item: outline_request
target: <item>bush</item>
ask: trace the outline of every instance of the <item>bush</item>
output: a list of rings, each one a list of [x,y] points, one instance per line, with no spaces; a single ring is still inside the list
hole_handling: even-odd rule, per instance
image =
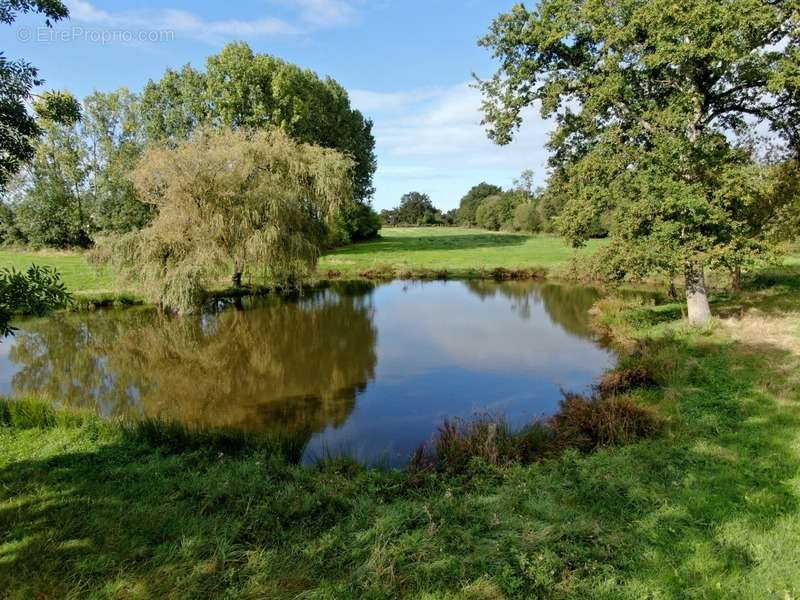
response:
[[[602,378],[597,387],[598,394],[602,398],[607,398],[628,392],[635,389],[654,386],[655,384],[655,379],[648,369],[638,366],[609,371]]]
[[[593,399],[575,394],[565,394],[560,411],[551,419],[550,424],[554,434],[554,443],[557,448],[574,448],[587,451],[603,446],[618,445],[631,442],[654,435],[659,430],[659,423],[652,411],[636,404],[631,400],[619,398]]]
[[[494,467],[518,463],[528,464],[571,448],[588,451],[604,446],[626,444],[654,435],[660,428],[660,422],[652,411],[629,400],[617,398],[589,398],[575,394],[565,394],[559,412],[547,421],[534,423],[517,432],[512,432],[504,420],[485,415],[469,420],[445,420],[432,443],[420,446],[412,458],[409,467],[412,478],[425,471],[433,470],[454,474],[465,474],[470,472],[476,462]]]
[[[381,219],[370,205],[362,202],[354,202],[351,206],[341,211],[337,216],[328,237],[328,245],[333,247],[353,242],[371,239],[376,237],[381,227]]]
[[[478,207],[476,211],[476,221],[478,226],[487,229],[495,231],[502,229],[513,229],[515,210],[524,200],[521,194],[514,192],[508,192],[503,194],[489,197],[484,200]]]
[[[42,316],[53,310],[66,307],[71,300],[71,296],[62,281],[58,272],[54,268],[31,265],[25,273],[10,269],[0,270],[0,337],[12,333],[13,329],[9,323],[12,315],[25,315]]]
[[[486,415],[471,421],[460,420],[450,421],[446,420],[439,429],[435,442],[435,452],[440,469],[450,472],[463,472],[473,458],[480,458],[487,464],[496,466],[510,462],[517,458],[516,445],[508,427],[504,421]]]
[[[4,245],[8,246],[15,245],[22,245],[28,241],[17,225],[16,216],[12,208],[0,201],[0,245]]]
[[[538,207],[534,202],[526,202],[516,207],[514,211],[513,222],[513,226],[514,230],[518,231],[534,233],[541,231],[542,223]]]

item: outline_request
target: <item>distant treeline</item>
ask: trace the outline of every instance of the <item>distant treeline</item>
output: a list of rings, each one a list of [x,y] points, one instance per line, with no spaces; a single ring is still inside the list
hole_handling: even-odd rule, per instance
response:
[[[396,208],[380,212],[381,223],[388,226],[457,225],[482,228],[495,231],[511,231],[532,233],[557,231],[556,219],[564,204],[556,194],[533,186],[533,172],[525,170],[509,189],[505,190],[500,186],[483,182],[471,188],[460,201],[458,208],[445,212],[435,207],[427,194],[416,192],[405,194]],[[598,218],[595,234],[599,238],[608,234]]]

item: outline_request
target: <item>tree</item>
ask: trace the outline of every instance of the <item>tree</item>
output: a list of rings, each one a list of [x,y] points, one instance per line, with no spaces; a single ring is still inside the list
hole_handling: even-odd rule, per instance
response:
[[[395,210],[397,223],[409,225],[413,225],[430,224],[430,222],[438,211],[432,203],[430,197],[426,194],[414,191],[404,194],[401,198],[400,204]]]
[[[710,315],[703,271],[742,251],[757,259],[769,243],[765,236],[755,244],[744,243],[753,232],[738,207],[751,201],[724,183],[741,176],[748,163],[736,141],[753,123],[765,123],[785,133],[790,112],[797,109],[800,50],[800,19],[796,0],[731,0],[725,3],[689,0],[678,6],[666,0],[623,0],[615,3],[544,0],[532,11],[519,4],[496,20],[481,44],[491,49],[502,65],[492,79],[480,83],[484,96],[484,115],[491,139],[506,144],[520,123],[523,108],[540,101],[543,117],[556,117],[558,126],[550,141],[552,167],[571,193],[559,220],[561,232],[575,245],[583,244],[602,214],[611,214],[611,243],[605,252],[614,259],[618,276],[659,271],[684,274],[690,323],[703,324]]]
[[[26,109],[34,98],[33,89],[43,84],[36,68],[24,60],[9,60],[0,51],[0,192],[4,191],[6,185],[23,164],[32,159],[34,154],[34,142],[40,133],[40,129],[33,114]],[[0,22],[9,25],[13,23],[18,13],[36,12],[45,15],[47,25],[68,17],[68,8],[59,0],[5,0],[0,3]],[[51,92],[39,98],[39,112],[44,114],[52,121],[74,123],[79,115],[78,105],[71,96]]]
[[[16,225],[30,244],[40,247],[46,246],[63,248],[73,246],[87,247],[91,242],[91,222],[88,203],[88,187],[89,175],[86,144],[76,124],[65,124],[40,116],[38,126],[42,133],[34,145],[35,154],[29,167],[15,183],[15,194],[22,198],[15,206]]]
[[[495,231],[502,229],[513,229],[513,224],[516,208],[526,200],[523,194],[516,192],[506,192],[485,198],[478,207],[476,213],[476,224],[480,227]]]
[[[183,311],[192,309],[201,301],[203,292],[226,272],[232,275],[232,285],[240,288],[244,271],[290,286],[306,276],[315,265],[324,239],[326,223],[330,222],[350,196],[352,160],[335,151],[295,142],[279,129],[262,129],[255,131],[198,129],[190,140],[177,142],[174,148],[165,147],[148,149],[131,177],[142,200],[155,206],[157,210],[154,222],[144,229],[107,242],[98,251],[98,256],[118,265],[125,275],[141,284],[149,295],[163,307]]]
[[[460,202],[458,215],[458,219],[461,224],[471,226],[477,225],[476,216],[477,208],[484,199],[502,193],[502,188],[498,186],[483,182],[470,189]]]
[[[152,207],[140,201],[128,174],[133,171],[144,150],[145,140],[140,111],[140,100],[125,87],[110,93],[95,92],[83,101],[83,134],[86,141],[91,178],[90,184],[93,224],[98,230],[108,232],[123,232],[143,228],[152,219]]]
[[[535,233],[541,231],[541,220],[539,208],[534,201],[529,200],[521,203],[514,209],[513,224],[513,230],[520,231],[531,233]]]
[[[205,72],[198,71],[187,65],[180,71],[168,70],[160,81],[151,81],[146,85],[142,98],[142,114],[148,139],[172,141],[186,139],[197,126],[248,128],[278,127],[297,141],[336,150],[353,158],[352,183],[354,200],[371,210],[369,199],[374,192],[372,181],[376,169],[375,142],[372,132],[372,122],[351,106],[347,91],[333,79],[318,77],[315,73],[266,54],[256,54],[246,43],[230,43],[218,54],[208,58]],[[339,221],[342,226],[333,235],[346,241],[375,236],[378,228],[363,228],[366,223],[378,224],[376,218],[364,219],[363,210],[353,208],[343,212]],[[349,216],[360,220],[359,224],[350,223]]]

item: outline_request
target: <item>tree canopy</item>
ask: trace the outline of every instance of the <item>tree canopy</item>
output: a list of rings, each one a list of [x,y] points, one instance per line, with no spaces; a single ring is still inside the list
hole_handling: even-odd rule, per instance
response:
[[[0,51],[0,192],[4,191],[8,182],[25,163],[33,158],[35,141],[41,130],[34,115],[27,108],[34,99],[32,89],[44,83],[35,67],[23,59],[10,60]],[[43,13],[47,25],[68,17],[69,11],[61,0],[3,0],[0,4],[0,22],[9,25],[13,23],[18,13]],[[55,92],[42,94],[36,101],[37,113],[50,120],[70,123],[80,119],[79,105],[71,95]]]
[[[484,182],[480,184],[473,186],[461,200],[459,205],[458,216],[459,223],[466,225],[477,225],[476,214],[477,209],[481,202],[488,197],[497,195],[502,193],[502,187]]]
[[[690,321],[701,324],[709,315],[703,272],[707,266],[740,263],[763,256],[774,241],[770,236],[782,214],[775,206],[764,220],[762,182],[753,177],[754,157],[740,142],[755,125],[765,124],[783,136],[791,150],[796,122],[800,60],[800,14],[797,0],[731,0],[727,2],[648,0],[597,1],[544,0],[532,11],[520,5],[497,18],[481,44],[491,49],[501,65],[494,77],[480,83],[484,96],[484,115],[490,137],[501,144],[510,141],[526,107],[539,102],[543,117],[555,117],[558,126],[550,141],[552,177],[569,193],[560,221],[561,232],[577,246],[586,241],[603,213],[611,214],[611,244],[606,251],[617,276],[659,271],[685,274]]]
[[[157,213],[152,225],[112,241],[98,250],[98,255],[120,266],[126,275],[141,283],[152,298],[166,308],[186,311],[200,303],[204,291],[226,273],[232,275],[234,285],[240,285],[245,270],[283,284],[291,284],[304,277],[316,263],[326,231],[326,226],[350,197],[352,160],[335,151],[293,141],[279,129],[240,130],[200,128],[189,140],[177,142],[174,147],[148,148],[133,174],[133,181],[142,200],[155,206]]]
[[[279,127],[294,140],[337,150],[350,156],[354,160],[353,177],[354,197],[367,200],[373,193],[372,178],[376,169],[372,122],[352,107],[346,90],[331,78],[322,79],[314,73],[270,55],[254,53],[245,42],[228,44],[220,53],[207,58],[205,73],[188,65],[179,71],[168,70],[160,81],[150,81],[145,87],[142,97],[142,113],[148,137],[156,140],[185,139],[192,130],[200,125],[234,128]]]

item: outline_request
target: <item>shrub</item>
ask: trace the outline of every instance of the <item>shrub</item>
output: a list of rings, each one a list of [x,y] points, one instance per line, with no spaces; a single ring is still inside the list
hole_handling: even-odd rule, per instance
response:
[[[488,197],[477,207],[476,214],[476,221],[478,226],[487,229],[496,231],[502,229],[513,229],[515,210],[519,205],[525,201],[525,196],[517,192],[507,192],[502,194]]]
[[[26,272],[21,272],[14,269],[6,269],[0,270],[0,336],[5,336],[12,332],[9,322],[13,315],[25,315],[42,316],[53,310],[66,307],[71,301],[71,296],[62,281],[58,272],[50,267],[40,267],[32,264]]]
[[[618,445],[631,442],[654,435],[659,429],[658,420],[652,411],[638,405],[631,400],[620,398],[598,399],[596,400],[575,394],[565,394],[560,410],[550,421],[556,447],[560,449],[571,447],[587,451],[603,446]]]
[[[514,211],[513,222],[513,226],[514,230],[519,231],[533,233],[539,232],[542,227],[542,223],[538,207],[534,202],[526,202],[516,207]]]
[[[607,398],[628,392],[634,389],[655,386],[655,379],[648,369],[640,366],[607,371],[601,379],[597,387],[598,394],[602,398]]]
[[[328,236],[328,245],[333,247],[353,242],[375,238],[381,227],[381,222],[380,218],[370,205],[364,202],[354,201],[351,205],[341,210],[335,219]]]
[[[534,423],[513,433],[505,421],[488,415],[481,415],[472,420],[446,420],[439,429],[432,443],[420,446],[411,459],[409,469],[411,483],[426,471],[434,470],[453,474],[466,474],[472,471],[476,463],[495,467],[516,463],[528,464],[571,448],[588,452],[599,447],[629,443],[654,435],[660,428],[660,422],[652,411],[629,400],[618,398],[598,399],[572,394],[564,394],[560,411],[547,421]]]
[[[463,472],[473,458],[481,458],[485,463],[495,466],[508,463],[518,458],[516,444],[507,425],[504,421],[485,415],[469,421],[463,420],[445,421],[439,429],[435,442],[435,452],[440,469],[450,472]]]

